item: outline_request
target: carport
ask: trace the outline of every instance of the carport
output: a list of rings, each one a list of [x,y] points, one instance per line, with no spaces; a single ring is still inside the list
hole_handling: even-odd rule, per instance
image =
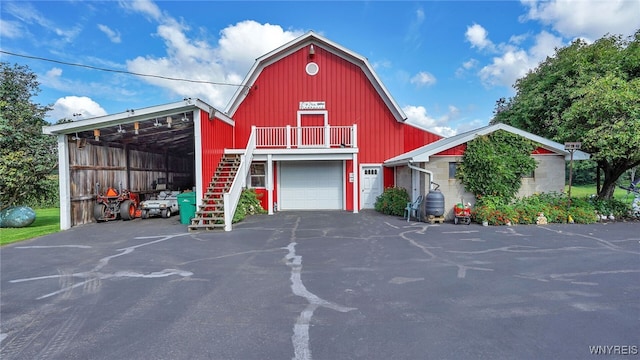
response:
[[[200,121],[202,117],[213,119],[218,118],[233,125],[233,121],[207,104],[197,99],[184,99],[183,101],[140,109],[129,109],[122,113],[42,127],[44,134],[57,135],[58,148],[60,209],[60,228],[65,229],[93,221],[93,208],[98,191],[102,192],[109,187],[127,189],[143,197],[154,192],[153,184],[164,180],[172,190],[201,189],[201,152],[200,135]]]

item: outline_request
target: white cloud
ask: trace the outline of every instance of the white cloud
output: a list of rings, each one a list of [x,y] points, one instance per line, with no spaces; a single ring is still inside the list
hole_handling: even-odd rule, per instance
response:
[[[162,17],[162,12],[156,4],[151,1],[147,0],[133,0],[135,1],[127,0],[120,0],[119,2],[120,6],[126,9],[136,12],[141,13],[146,16],[151,18],[153,20],[159,21]]]
[[[424,72],[420,72],[411,78],[410,82],[413,84],[417,85],[419,87],[426,86],[430,86],[436,83],[437,81],[435,77],[431,74],[423,71]]]
[[[469,71],[477,67],[479,63],[480,62],[476,59],[471,59],[462,63],[461,67],[457,68],[455,73],[456,77],[460,78],[464,76]]]
[[[474,68],[478,65],[478,60],[474,59],[470,59],[462,64],[463,68],[467,70]]]
[[[48,114],[48,118],[52,118],[54,122],[64,118],[69,119],[82,119],[106,115],[107,113],[100,105],[88,97],[66,96],[67,97],[60,98],[54,103],[53,108]],[[74,114],[82,114],[79,116],[74,116]]]
[[[11,39],[20,38],[22,35],[24,30],[19,22],[0,19],[0,38],[13,38]]]
[[[407,123],[413,124],[417,126],[442,136],[447,137],[455,135],[457,132],[456,130],[447,125],[450,120],[456,116],[460,112],[455,106],[449,106],[448,113],[442,116],[438,119],[429,116],[425,107],[421,106],[414,106],[410,105],[403,107],[403,110],[407,116]]]
[[[96,95],[104,96],[104,94],[109,94],[110,99],[129,99],[135,95],[135,92],[129,88],[120,86],[116,77],[110,82],[104,82],[99,80],[88,82],[81,79],[71,79],[63,77],[63,69],[54,67],[42,74],[38,74],[38,79],[41,85],[66,93],[73,94]]]
[[[46,72],[45,76],[48,78],[59,78],[62,74],[62,69],[54,67],[50,70]]]
[[[485,66],[480,70],[479,75],[484,85],[489,87],[494,86],[500,86],[511,87],[517,79],[523,77],[529,70],[534,68],[548,56],[553,55],[555,48],[563,47],[563,43],[561,39],[547,32],[543,31],[535,37],[534,44],[528,51],[519,47],[507,44],[502,44],[498,47],[504,52],[500,56],[494,57],[491,64]]]
[[[422,34],[420,29],[425,19],[425,14],[423,8],[418,8],[415,12],[414,16],[408,23],[408,27],[407,32],[405,36],[405,42],[410,44],[416,48],[420,47],[422,39]]]
[[[621,34],[625,36],[632,35],[640,26],[640,1],[634,0],[553,0],[549,1],[527,0],[520,1],[529,9],[528,13],[521,18],[525,20],[537,20],[546,25],[550,25],[555,30],[567,38],[581,37],[592,41],[602,37],[608,33],[614,35]]]
[[[127,70],[134,72],[228,84],[240,84],[256,58],[278,47],[302,34],[301,31],[284,30],[279,25],[263,24],[248,20],[229,26],[221,31],[217,46],[203,40],[191,39],[188,35],[189,28],[165,14],[161,17],[156,17],[158,10],[152,3],[145,1],[133,6],[127,5],[128,8],[157,18],[160,22],[157,28],[157,34],[165,43],[166,55],[162,57],[140,57],[127,61]],[[180,96],[196,98],[200,98],[218,108],[224,109],[237,87],[233,86],[173,81],[155,78],[142,78],[147,82],[166,89]]]
[[[250,20],[246,20],[226,28],[221,31],[221,37],[218,42],[219,48],[218,52],[226,67],[236,72],[246,73],[254,62],[256,58],[290,41],[303,34],[303,31],[297,30],[291,30],[285,31],[280,25],[263,24]]]
[[[31,4],[22,2],[4,2],[4,10],[16,18],[27,24],[36,24],[59,36],[66,42],[72,42],[81,31],[81,27],[77,26],[69,29],[64,29],[58,26],[44,15],[34,8]]]
[[[467,27],[467,30],[465,34],[466,39],[471,43],[472,47],[475,47],[481,50],[486,49],[493,52],[494,44],[488,38],[488,33],[485,28],[478,24],[474,24],[474,25]]]
[[[98,24],[97,27],[98,25],[99,30],[103,32],[109,38],[111,42],[116,43],[120,43],[121,41],[121,37],[119,32],[113,30],[107,26],[102,24]]]

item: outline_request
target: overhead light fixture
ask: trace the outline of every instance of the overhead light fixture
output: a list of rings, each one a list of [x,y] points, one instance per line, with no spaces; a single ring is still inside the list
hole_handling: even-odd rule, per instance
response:
[[[172,122],[172,118],[171,116],[167,116],[166,121],[167,123],[167,127],[170,128],[171,128]]]
[[[154,127],[160,127],[161,125],[158,121],[157,117],[155,120]]]
[[[311,45],[309,49],[309,57],[312,58],[313,58],[315,54],[315,50],[313,45]]]
[[[126,130],[124,128],[123,129],[121,125],[118,125],[118,127],[117,132],[121,134],[127,133],[126,132]]]
[[[134,134],[137,135],[139,134],[139,122],[134,122]]]
[[[94,129],[93,132],[95,141],[99,141],[100,134],[100,130],[98,129]]]
[[[182,118],[180,119],[184,122],[188,122],[189,120],[186,114],[187,113],[184,113]]]

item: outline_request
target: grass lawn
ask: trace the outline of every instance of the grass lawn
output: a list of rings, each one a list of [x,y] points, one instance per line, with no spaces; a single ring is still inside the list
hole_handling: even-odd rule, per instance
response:
[[[0,245],[3,245],[44,235],[57,232],[60,230],[60,215],[59,208],[47,208],[45,209],[34,209],[36,213],[36,218],[33,224],[27,227],[21,228],[0,228]]]
[[[596,185],[573,185],[571,189],[571,197],[581,198],[596,194]],[[622,201],[627,203],[631,203],[635,197],[634,193],[629,194],[626,190],[617,187],[614,193],[614,198]],[[565,187],[565,192],[568,192],[568,186]]]

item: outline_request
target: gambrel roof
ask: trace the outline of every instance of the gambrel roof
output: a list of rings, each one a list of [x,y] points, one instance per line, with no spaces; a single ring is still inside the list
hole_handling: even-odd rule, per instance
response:
[[[437,154],[468,142],[479,136],[490,134],[498,130],[502,130],[519,135],[536,143],[541,147],[559,155],[564,155],[567,160],[570,158],[570,152],[564,149],[564,145],[505,124],[498,123],[473,130],[450,137],[442,139],[392,158],[385,161],[385,166],[392,166],[403,165],[410,163],[428,162],[430,157]],[[588,160],[590,155],[579,150],[574,152],[573,160]]]
[[[243,81],[231,100],[226,112],[232,118],[246,96],[248,91],[260,75],[264,68],[294,53],[307,46],[313,45],[319,46],[341,58],[360,67],[397,121],[404,122],[407,118],[404,112],[395,101],[378,77],[373,68],[366,58],[323,37],[312,31],[311,31],[258,58]]]

